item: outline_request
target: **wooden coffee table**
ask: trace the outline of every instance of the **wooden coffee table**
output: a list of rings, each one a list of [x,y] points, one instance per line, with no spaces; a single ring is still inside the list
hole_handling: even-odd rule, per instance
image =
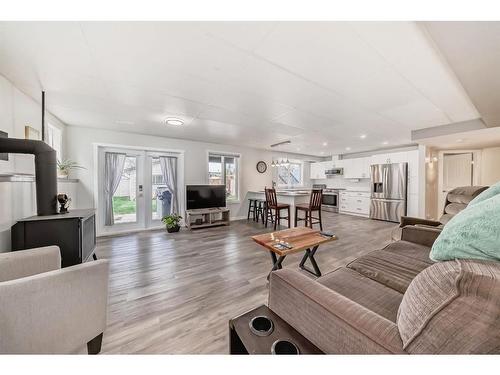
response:
[[[287,255],[303,251],[306,251],[299,265],[300,268],[318,277],[321,277],[321,272],[314,258],[314,256],[319,246],[325,243],[331,242],[336,240],[337,236],[328,237],[321,234],[320,231],[305,227],[298,227],[254,236],[251,238],[257,243],[269,251],[272,259],[273,265],[271,272],[282,268],[282,263]],[[283,241],[290,245],[291,249],[282,249],[275,247],[279,241]],[[309,259],[314,270],[311,270],[305,266],[305,262]]]

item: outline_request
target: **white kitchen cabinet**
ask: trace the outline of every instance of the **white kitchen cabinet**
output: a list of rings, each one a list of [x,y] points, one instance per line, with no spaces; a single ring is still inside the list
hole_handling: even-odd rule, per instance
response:
[[[369,169],[370,163],[370,158],[355,158],[353,159],[345,159],[344,172],[344,178],[351,179],[357,179],[370,178],[370,173]]]
[[[310,178],[313,179],[324,179],[326,178],[325,171],[325,162],[315,162],[310,164]]]
[[[370,203],[370,192],[362,192],[344,191],[340,193],[339,213],[342,213],[356,215],[365,217],[369,217]]]

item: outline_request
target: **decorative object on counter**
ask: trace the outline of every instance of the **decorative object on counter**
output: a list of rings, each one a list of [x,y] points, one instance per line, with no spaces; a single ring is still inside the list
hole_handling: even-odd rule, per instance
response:
[[[40,140],[40,132],[32,127],[28,125],[26,125],[25,128],[25,139],[30,140]]]
[[[180,230],[180,226],[179,223],[182,218],[181,216],[176,213],[173,213],[162,218],[162,222],[166,225],[167,232],[170,233],[178,232]]]
[[[267,169],[267,164],[263,161],[259,161],[256,166],[257,171],[260,173],[265,173]]]
[[[87,169],[84,167],[79,165],[75,162],[69,159],[64,160],[60,161],[58,159],[57,163],[58,171],[58,175],[63,178],[67,178],[69,177],[69,173],[71,170],[80,169]]]
[[[69,207],[71,202],[71,198],[68,197],[67,194],[58,194],[57,199],[60,205],[60,208],[59,213],[62,214],[68,213],[68,209]]]
[[[0,160],[4,161],[8,161],[8,153],[0,153]],[[8,138],[8,133],[1,131],[0,132],[0,138]]]

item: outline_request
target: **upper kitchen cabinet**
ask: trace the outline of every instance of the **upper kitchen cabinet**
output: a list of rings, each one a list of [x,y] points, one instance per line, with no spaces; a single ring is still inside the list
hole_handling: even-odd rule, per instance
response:
[[[312,162],[310,165],[310,179],[324,179],[326,178],[325,171],[325,165],[321,162]]]
[[[370,178],[370,164],[371,158],[364,158],[344,159],[343,162],[344,174],[344,178],[351,179],[359,179]]]

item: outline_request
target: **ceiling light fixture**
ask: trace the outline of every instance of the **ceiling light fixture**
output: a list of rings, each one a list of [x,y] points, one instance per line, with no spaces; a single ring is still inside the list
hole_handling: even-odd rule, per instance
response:
[[[464,141],[464,140],[460,138],[461,139],[457,139],[456,142],[460,143]]]
[[[346,147],[345,149],[348,151],[352,150],[351,149],[351,147]]]
[[[365,134],[364,134],[360,135],[361,140],[362,139],[364,139],[368,136]]]
[[[324,143],[321,145],[326,146],[329,144],[327,142],[322,142]]]
[[[385,141],[381,143],[384,145],[388,145],[388,141]]]
[[[165,120],[165,122],[167,125],[180,126],[184,124],[184,121],[178,118],[170,117]]]

